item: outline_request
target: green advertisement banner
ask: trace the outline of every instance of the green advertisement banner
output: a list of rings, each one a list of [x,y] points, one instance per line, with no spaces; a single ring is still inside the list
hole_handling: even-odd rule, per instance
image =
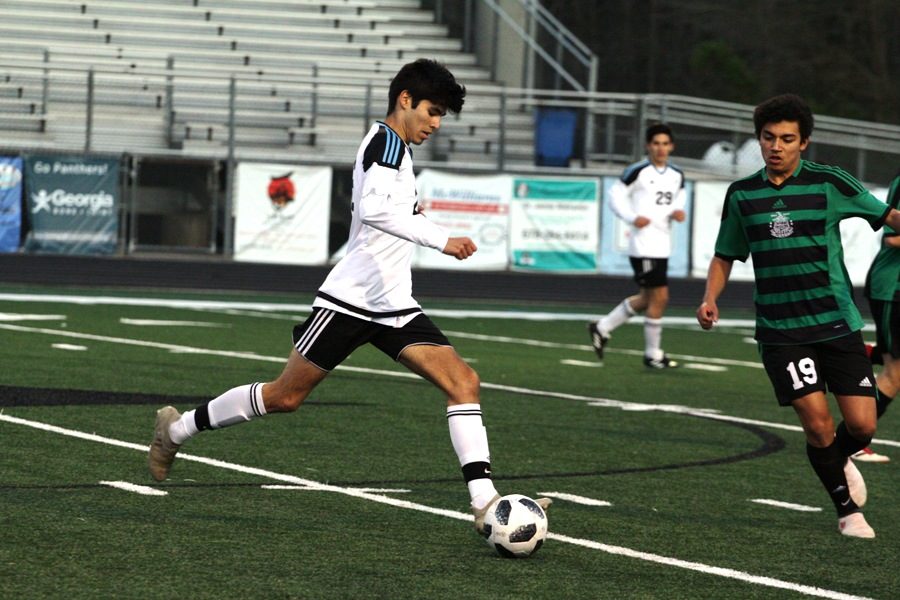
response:
[[[599,205],[599,180],[515,178],[513,182],[513,194],[510,213],[510,257],[513,268],[525,270],[596,271],[597,263]]]
[[[81,156],[26,156],[25,168],[27,219],[31,226],[25,241],[25,249],[29,252],[67,254],[110,254],[116,252],[118,236],[119,190],[119,162],[115,159],[104,159]]]

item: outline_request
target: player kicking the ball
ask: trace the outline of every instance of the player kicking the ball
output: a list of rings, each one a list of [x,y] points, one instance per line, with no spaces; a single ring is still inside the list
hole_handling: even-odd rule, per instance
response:
[[[230,426],[272,413],[296,411],[320,382],[356,348],[368,342],[441,390],[447,397],[447,415],[451,440],[469,490],[476,529],[482,534],[487,508],[500,498],[491,478],[488,441],[480,407],[480,381],[477,373],[460,358],[453,346],[412,297],[411,260],[416,245],[432,248],[462,261],[476,252],[476,246],[469,237],[451,237],[417,210],[415,181],[410,144],[420,145],[439,128],[446,111],[461,112],[466,90],[442,64],[422,58],[401,68],[390,84],[388,117],[373,124],[360,146],[354,163],[350,235],[346,255],[334,266],[317,293],[309,319],[293,329],[294,347],[280,376],[273,382],[241,385],[182,415],[173,406],[159,409],[149,456],[149,468],[154,480],[165,480],[180,446],[202,431]],[[552,502],[548,499],[536,500],[546,510]]]

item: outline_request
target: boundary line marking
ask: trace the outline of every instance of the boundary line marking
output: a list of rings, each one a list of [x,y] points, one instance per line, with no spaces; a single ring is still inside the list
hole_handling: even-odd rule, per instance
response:
[[[868,598],[753,574],[733,569],[712,566],[697,562],[688,561],[589,540],[549,532],[548,539],[554,540],[608,553],[717,576],[769,587],[788,590],[803,594],[836,600],[872,600]],[[179,458],[208,465],[305,487],[315,491],[332,492],[396,507],[467,521],[473,519],[470,514],[420,504],[362,491],[356,488],[346,488],[322,483],[272,471],[179,452]],[[0,413],[0,420],[49,432],[94,442],[145,452],[150,448],[146,446],[30,420],[23,419]]]
[[[608,507],[613,506],[610,502],[563,492],[537,492],[537,496],[546,496],[563,500],[566,500],[575,503],[589,506]]]
[[[167,496],[169,492],[147,486],[135,484],[123,481],[100,481],[99,484],[114,488],[149,496]]]
[[[797,432],[802,432],[801,426],[724,415],[713,409],[701,409],[675,404],[653,404],[622,401],[604,398],[544,390],[538,390],[481,381],[482,389],[491,389],[524,395],[548,397],[585,402],[590,406],[617,408],[630,411],[648,411],[653,410],[745,424]],[[83,333],[66,330],[47,329],[0,323],[0,329],[29,333],[41,333],[56,336],[155,348],[172,352],[192,353],[279,363],[283,363],[285,358],[261,355],[251,352],[239,352],[208,349],[164,343]],[[419,380],[419,376],[405,370],[398,371],[342,365],[338,365],[337,370]],[[875,438],[869,443],[896,447],[900,447],[900,441]]]
[[[769,499],[764,499],[758,498],[756,499],[749,499],[750,502],[798,511],[805,512],[820,512],[823,510],[819,507],[816,507]]]

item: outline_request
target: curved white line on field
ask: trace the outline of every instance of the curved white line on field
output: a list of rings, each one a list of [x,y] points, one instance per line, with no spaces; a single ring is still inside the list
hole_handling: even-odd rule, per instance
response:
[[[581,539],[549,532],[548,539],[622,556],[755,584],[835,600],[872,600],[867,598],[825,589],[752,574],[746,572],[688,561],[585,539]],[[428,506],[355,489],[331,485],[290,475],[185,453],[179,453],[179,459],[301,486],[317,491],[337,493],[396,507],[423,512],[469,522],[473,519],[471,514]],[[6,422],[80,439],[144,452],[148,451],[150,447],[24,419],[0,413],[0,421]]]

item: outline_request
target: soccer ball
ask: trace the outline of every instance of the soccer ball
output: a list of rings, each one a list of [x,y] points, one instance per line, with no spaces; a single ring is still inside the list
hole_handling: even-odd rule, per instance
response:
[[[545,512],[532,498],[519,494],[512,494],[501,497],[486,513],[484,530],[488,544],[505,558],[524,558],[533,554],[540,548],[546,537],[548,529],[548,521]]]

